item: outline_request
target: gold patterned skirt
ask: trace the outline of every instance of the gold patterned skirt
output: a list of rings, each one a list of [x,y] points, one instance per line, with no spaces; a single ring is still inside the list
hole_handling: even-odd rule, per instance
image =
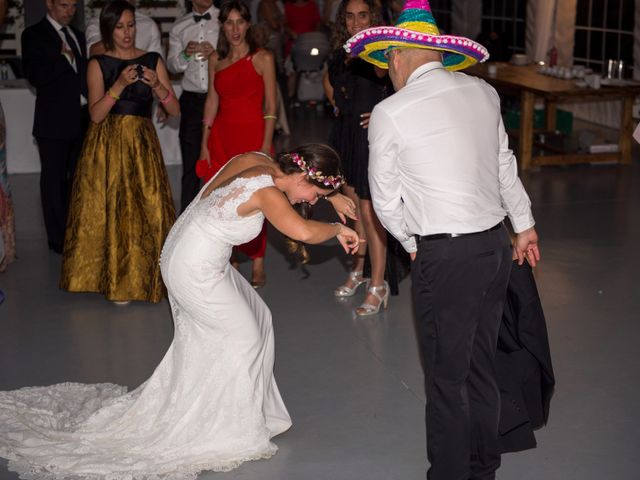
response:
[[[156,131],[150,119],[131,115],[109,115],[101,124],[91,124],[87,133],[75,175],[66,230],[60,288],[74,292],[95,292],[104,294],[108,300],[117,301],[133,300],[159,302],[165,294],[160,272],[159,259],[164,240],[175,220],[175,212],[168,180]]]

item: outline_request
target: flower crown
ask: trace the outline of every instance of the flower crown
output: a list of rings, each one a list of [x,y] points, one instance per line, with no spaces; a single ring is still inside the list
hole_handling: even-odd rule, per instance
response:
[[[302,156],[292,151],[289,155],[293,163],[294,163],[310,178],[326,186],[336,189],[342,185],[345,181],[343,177],[339,175],[333,176],[329,176],[323,175],[322,171],[318,170],[313,167],[308,167]]]

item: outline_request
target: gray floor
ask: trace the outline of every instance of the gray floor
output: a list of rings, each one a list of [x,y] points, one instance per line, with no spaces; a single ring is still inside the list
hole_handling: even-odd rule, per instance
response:
[[[536,273],[547,317],[558,385],[548,427],[538,432],[538,449],[504,456],[498,479],[638,480],[640,444],[640,357],[636,352],[640,334],[640,283],[638,279],[640,234],[640,164],[630,166],[583,166],[568,168],[548,168],[522,176],[534,203],[544,258]],[[200,478],[280,480],[423,479],[426,466],[423,414],[424,395],[409,302],[409,280],[402,281],[400,296],[392,298],[388,311],[372,319],[355,319],[352,310],[363,296],[340,303],[331,292],[345,277],[346,259],[335,244],[311,248],[313,261],[305,270],[293,269],[284,257],[278,235],[271,234],[268,252],[268,285],[260,292],[272,309],[276,332],[276,376],[295,426],[275,441],[281,449],[272,460],[247,463],[227,474],[203,474]],[[47,250],[39,204],[38,175],[12,176],[20,259],[0,276],[0,287],[8,297],[0,309],[0,390],[67,381],[86,382],[113,382],[135,387],[149,376],[172,339],[172,324],[168,304],[117,307],[94,294],[70,294],[57,289],[61,259]],[[301,109],[290,119],[295,132],[290,142],[326,140],[328,121],[321,112]],[[17,478],[0,460],[0,480]],[[174,166],[169,170],[175,188],[180,170]],[[248,262],[240,268],[248,274]]]

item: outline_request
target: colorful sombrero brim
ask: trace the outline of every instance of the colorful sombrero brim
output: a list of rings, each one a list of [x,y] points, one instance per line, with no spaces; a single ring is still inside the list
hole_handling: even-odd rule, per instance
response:
[[[443,53],[443,64],[445,68],[452,71],[464,69],[476,63],[485,61],[490,57],[487,49],[480,44],[464,37],[449,35],[438,35],[423,33],[403,28],[386,26],[388,27],[374,27],[361,31],[349,39],[344,46],[345,51],[352,56],[358,56],[366,61],[384,69],[388,69],[388,61],[383,52],[390,47],[432,49]]]

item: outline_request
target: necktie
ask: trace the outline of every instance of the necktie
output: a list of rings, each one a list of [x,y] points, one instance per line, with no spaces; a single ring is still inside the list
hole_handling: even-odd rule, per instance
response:
[[[78,60],[81,56],[81,54],[76,43],[70,33],[68,27],[65,26],[65,27],[60,28],[63,33],[65,37],[67,43],[69,47],[73,53],[76,62],[78,62]]]
[[[197,23],[201,21],[202,20],[210,20],[211,18],[211,16],[209,12],[208,12],[203,15],[198,15],[194,14],[194,21]]]
[[[78,48],[77,44],[74,40],[67,26],[60,28],[64,35],[67,43],[73,53],[76,66],[76,68],[81,78],[81,94],[87,98],[88,96],[86,82],[84,79],[86,74],[84,68],[85,60]]]

